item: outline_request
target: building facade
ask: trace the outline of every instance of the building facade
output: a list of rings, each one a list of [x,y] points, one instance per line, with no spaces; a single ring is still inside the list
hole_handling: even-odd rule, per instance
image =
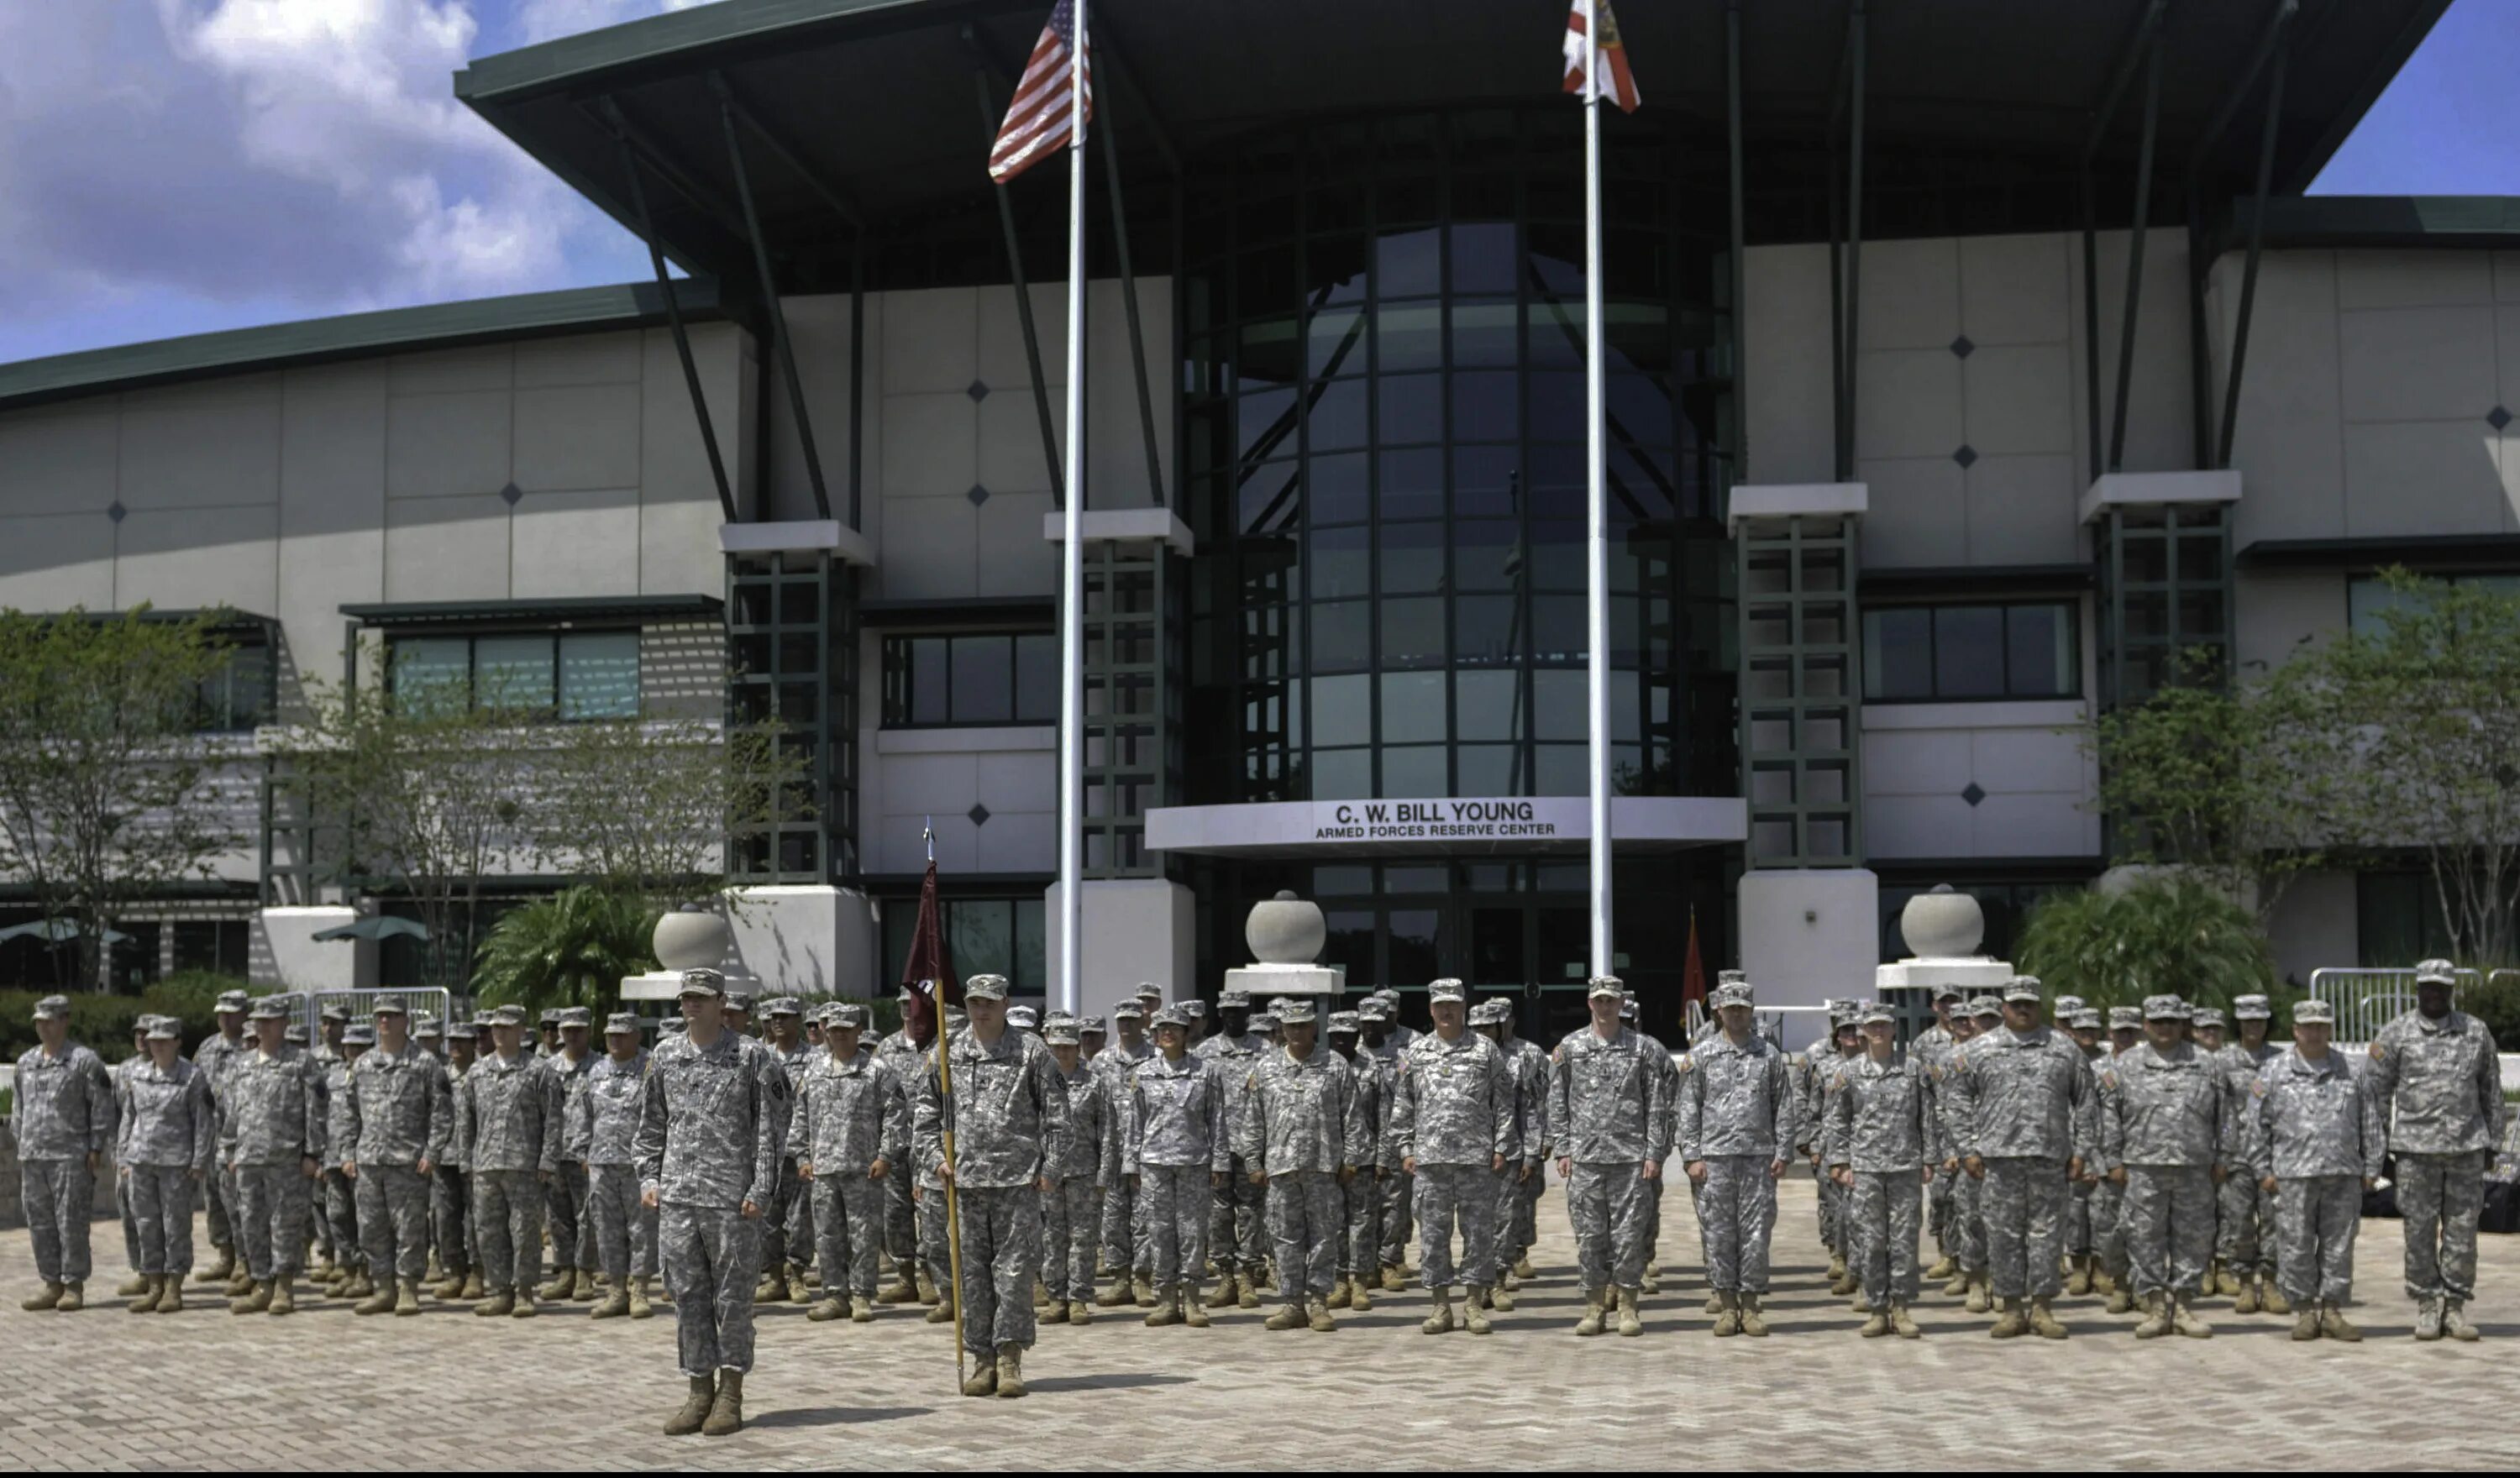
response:
[[[1622,17],[1648,106],[1604,123],[1616,949],[1654,1024],[1669,1029],[1688,959],[1745,965],[1778,1003],[1868,993],[1907,896],[1948,880],[1985,900],[1997,937],[2045,890],[2088,885],[2110,862],[2079,725],[2150,690],[2187,649],[2262,663],[2350,622],[2367,574],[2390,561],[2488,578],[2520,567],[2510,406],[2520,402],[2520,219],[2506,202],[2316,199],[2301,191],[2440,11],[2426,0],[2182,6],[1741,7],[1697,0]],[[264,829],[255,726],[287,723],[303,674],[522,672],[573,712],[780,715],[800,744],[816,804],[729,840],[745,963],[788,990],[873,993],[896,971],[931,839],[959,958],[1041,992],[1055,948],[1058,451],[1063,443],[1064,164],[993,191],[980,163],[1040,6],[736,0],[476,62],[458,96],[689,274],[667,282],[325,320],[0,367],[0,603],[25,610],[230,607],[262,656],[230,728],[245,833]],[[1579,1013],[1586,942],[1582,115],[1555,88],[1555,34],[1517,5],[1271,6],[1271,19],[1102,0],[1088,274],[1086,1008],[1148,977],[1190,995],[1243,960],[1242,917],[1280,888],[1320,900],[1351,984],[1416,987],[1440,974],[1525,994],[1535,1024]],[[394,907],[290,865],[287,840],[243,848],[202,898],[170,902],[127,971],[224,962],[295,984],[372,980],[398,963],[306,938],[351,910]],[[2335,873],[2298,884],[2275,932],[2289,973],[2403,953],[2424,911],[2410,879]]]

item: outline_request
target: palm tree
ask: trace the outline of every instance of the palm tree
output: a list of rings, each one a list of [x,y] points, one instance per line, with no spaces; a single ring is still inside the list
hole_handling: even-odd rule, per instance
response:
[[[601,1010],[616,998],[621,979],[655,968],[650,946],[655,918],[638,898],[581,884],[510,911],[498,919],[478,950],[474,988],[486,1004],[518,1004],[531,1008],[579,1006]]]
[[[2147,994],[2175,994],[2194,1004],[2228,1008],[2238,994],[2275,994],[2276,975],[2271,947],[2249,912],[2208,886],[2183,876],[2144,881],[2122,892],[2082,891],[2054,895],[2041,902],[2030,915],[2017,949],[2021,966],[2054,992],[2078,995],[2095,1007],[2138,1005]]]

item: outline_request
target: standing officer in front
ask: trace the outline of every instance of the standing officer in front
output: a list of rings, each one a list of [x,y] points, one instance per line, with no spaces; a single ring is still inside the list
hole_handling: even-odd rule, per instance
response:
[[[1586,1307],[1574,1332],[1583,1337],[1601,1333],[1606,1309],[1615,1307],[1618,1331],[1630,1337],[1642,1333],[1636,1306],[1646,1256],[1646,1206],[1670,1150],[1671,1105],[1665,1096],[1665,1078],[1651,1057],[1664,1051],[1619,1021],[1624,983],[1604,974],[1587,984],[1591,1024],[1564,1039],[1551,1055],[1546,1119],[1556,1145]]]
[[[1404,1175],[1415,1178],[1422,1276],[1434,1307],[1420,1329],[1434,1335],[1453,1328],[1451,1289],[1454,1277],[1451,1237],[1458,1223],[1462,1242],[1462,1271],[1474,1281],[1465,1284],[1466,1326],[1473,1334],[1489,1333],[1487,1280],[1495,1271],[1496,1176],[1520,1155],[1517,1092],[1511,1072],[1493,1041],[1467,1028],[1463,983],[1448,978],[1431,982],[1428,1000],[1434,1030],[1414,1040],[1402,1060],[1390,1122]]]
[[[1992,1294],[2002,1307],[1992,1336],[2006,1339],[2028,1332],[2058,1339],[2067,1333],[2048,1308],[2060,1290],[2065,1204],[2088,1152],[2094,1118],[2092,1074],[2078,1045],[2043,1023],[2040,982],[2027,975],[2013,977],[2002,990],[2001,1024],[1973,1038],[1958,1050],[1948,1079],[1958,1100],[1958,1134],[1962,1169],[1983,1186],[1982,1207]]]
[[[38,1001],[32,1012],[39,1044],[22,1054],[16,1065],[14,1129],[22,1178],[22,1194],[42,1291],[21,1302],[23,1310],[74,1312],[83,1305],[83,1283],[91,1272],[90,1212],[93,1183],[116,1135],[116,1108],[112,1079],[95,1053],[68,1040],[68,999],[51,995]]]
[[[1798,1136],[1798,1107],[1783,1052],[1755,1032],[1751,990],[1747,982],[1727,982],[1715,991],[1714,1002],[1721,1031],[1694,1049],[1680,1081],[1674,1137],[1688,1177],[1702,1189],[1698,1199],[1708,1277],[1720,1305],[1712,1334],[1764,1336],[1768,1333],[1760,1306],[1768,1286],[1778,1189]]]
[[[2408,1292],[2418,1304],[2415,1339],[2474,1341],[2480,1335],[2463,1311],[2473,1294],[2484,1174],[2502,1133],[2508,1108],[2501,1097],[2496,1042],[2482,1020],[2452,1008],[2456,971],[2447,960],[2429,960],[2415,966],[2417,1007],[2384,1026],[2369,1047],[2371,1090],[2388,1115],[2397,1188],[2405,1234],[2405,1274]]]
[[[407,1008],[394,997],[382,997],[373,1008],[377,1045],[350,1063],[340,1114],[346,1141],[334,1149],[340,1171],[353,1187],[359,1206],[357,1220],[369,1278],[383,1275],[389,1280],[353,1309],[354,1314],[417,1316],[419,1283],[426,1271],[430,1180],[453,1136],[453,1100],[442,1063],[409,1040]]]

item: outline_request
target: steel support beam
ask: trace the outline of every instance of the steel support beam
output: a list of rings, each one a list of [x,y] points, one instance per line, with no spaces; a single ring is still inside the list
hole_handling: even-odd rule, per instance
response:
[[[818,515],[828,520],[833,515],[812,428],[811,422],[765,240],[759,221],[733,103],[721,100],[721,122],[773,338],[774,352],[782,371]]]
[[[2112,470],[2122,467],[2140,296],[2142,268],[2166,51],[2156,18],[2147,60],[2143,112],[2128,251],[2127,285],[2124,296],[2111,432],[2107,464]],[[2152,14],[2157,18],[2161,9],[2157,3]]]
[[[2247,233],[2242,282],[2214,466],[2222,470],[2229,468],[2234,440],[2236,416],[2249,341],[2261,255],[2264,218],[2271,187],[2291,46],[2285,43],[2276,48],[2272,59],[2259,159],[2254,183],[2253,207]]]
[[[615,135],[627,140],[650,169],[662,182],[733,237],[743,239],[745,230],[741,208],[717,196],[716,192],[682,166],[660,141],[612,97],[605,100],[605,120]]]
[[[848,499],[850,527],[862,530],[864,424],[866,250],[866,237],[862,231],[854,244],[851,262],[849,373],[850,377]]]
[[[1866,0],[1854,0],[1848,20],[1844,58],[1845,90],[1840,100],[1848,121],[1845,210],[1846,239],[1841,276],[1834,231],[1832,235],[1832,297],[1840,322],[1835,337],[1838,380],[1837,440],[1834,463],[1836,480],[1853,479],[1857,458],[1857,422],[1859,417],[1861,273],[1865,165],[1867,73],[1868,57]],[[1832,104],[1832,129],[1840,107]]]
[[[1163,476],[1141,322],[1141,316],[1122,192],[1122,182],[1115,142],[1116,127],[1106,116],[1104,126],[1091,130],[1099,139],[1106,178],[1107,192],[1121,276],[1130,352],[1151,498],[1157,507],[1169,507]]]
[[[1097,13],[1092,22],[1092,50],[1120,91],[1125,91],[1134,113],[1145,129],[1170,173],[1178,180],[1182,173],[1182,162],[1167,124],[1140,83],[1135,69],[1129,65],[1127,52],[1107,17]]]
[[[740,521],[739,514],[676,294],[674,285],[652,224],[640,172],[639,157],[627,138],[617,134],[629,195],[664,304],[669,327],[724,516],[729,523]]]
[[[1001,182],[993,187],[1013,291],[1055,507],[1063,508],[1065,495],[1063,472],[1055,421],[1051,408],[1028,287],[1022,265],[1017,231],[1009,188]],[[961,33],[974,60],[973,78],[984,148],[994,144],[1000,122],[992,89],[991,74],[997,67],[974,28],[967,23]]]
[[[1727,65],[1726,81],[1730,238],[1731,357],[1732,415],[1732,479],[1734,485],[1748,480],[1745,268],[1746,227],[1744,216],[1745,176],[1741,78],[1741,0],[1727,0],[1726,28]]]
[[[721,71],[711,71],[710,81],[724,104],[732,110],[738,120],[758,137],[778,159],[852,227],[862,232],[866,225],[864,210],[845,191],[824,179],[820,171],[805,160],[792,142],[761,118]]]

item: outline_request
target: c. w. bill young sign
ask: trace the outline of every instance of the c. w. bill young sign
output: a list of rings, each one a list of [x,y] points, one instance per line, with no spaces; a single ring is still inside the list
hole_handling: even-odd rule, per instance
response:
[[[1584,852],[1590,841],[1589,808],[1584,796],[1379,798],[1158,808],[1148,812],[1147,843],[1152,850],[1225,856],[1466,855]],[[1612,799],[1613,843],[1621,850],[1663,851],[1744,840],[1747,823],[1744,802],[1732,797],[1620,796]]]

